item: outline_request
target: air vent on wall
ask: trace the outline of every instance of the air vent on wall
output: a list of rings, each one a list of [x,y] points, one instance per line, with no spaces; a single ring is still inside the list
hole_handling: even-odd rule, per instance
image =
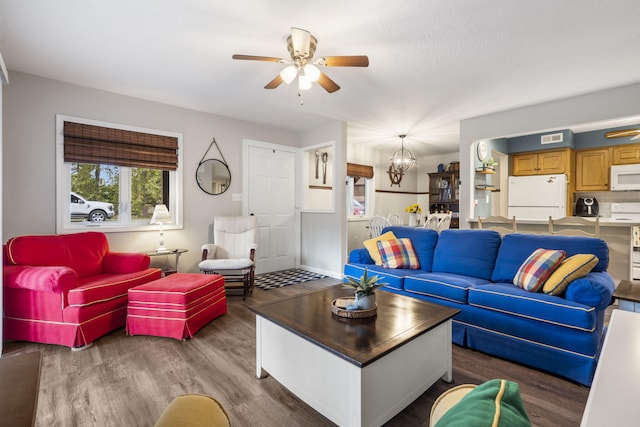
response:
[[[547,144],[558,143],[563,141],[563,134],[561,133],[556,133],[554,134],[550,134],[541,136],[541,144]]]

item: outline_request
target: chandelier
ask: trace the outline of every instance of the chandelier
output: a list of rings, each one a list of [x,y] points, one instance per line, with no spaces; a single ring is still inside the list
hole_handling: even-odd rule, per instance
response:
[[[403,175],[413,168],[415,166],[416,160],[412,153],[407,149],[404,148],[404,142],[405,134],[398,135],[401,139],[401,148],[393,153],[391,158],[388,172],[391,182],[391,186],[396,185],[400,186]]]

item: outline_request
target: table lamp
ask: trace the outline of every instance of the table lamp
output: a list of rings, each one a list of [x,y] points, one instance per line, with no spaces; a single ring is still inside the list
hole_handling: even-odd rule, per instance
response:
[[[159,247],[155,250],[158,252],[169,252],[171,251],[164,246],[164,224],[171,223],[172,217],[165,204],[161,204],[156,205],[151,219],[149,224],[160,224],[160,234]]]

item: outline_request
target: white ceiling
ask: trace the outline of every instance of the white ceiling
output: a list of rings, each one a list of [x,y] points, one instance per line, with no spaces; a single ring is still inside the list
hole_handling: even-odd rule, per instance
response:
[[[9,69],[160,102],[301,132],[335,118],[348,122],[348,144],[365,144],[392,149],[399,145],[398,133],[408,133],[405,144],[419,155],[439,154],[458,150],[460,119],[640,82],[640,1],[636,0],[249,0],[224,1],[206,0],[0,0],[0,50]],[[330,95],[317,85],[303,94],[305,104],[300,106],[295,85],[266,90],[262,88],[285,66],[275,63],[231,60],[233,53],[287,57],[286,39],[292,26],[308,29],[319,40],[315,57],[329,55],[369,55],[369,68],[333,67],[322,70],[342,88]]]

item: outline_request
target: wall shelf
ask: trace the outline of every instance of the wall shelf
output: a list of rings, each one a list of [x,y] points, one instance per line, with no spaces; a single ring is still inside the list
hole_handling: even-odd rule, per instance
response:
[[[476,173],[481,174],[496,174],[495,169],[480,167],[478,168],[476,168]]]
[[[494,192],[501,191],[495,187],[488,185],[476,185],[476,190],[490,191]]]

